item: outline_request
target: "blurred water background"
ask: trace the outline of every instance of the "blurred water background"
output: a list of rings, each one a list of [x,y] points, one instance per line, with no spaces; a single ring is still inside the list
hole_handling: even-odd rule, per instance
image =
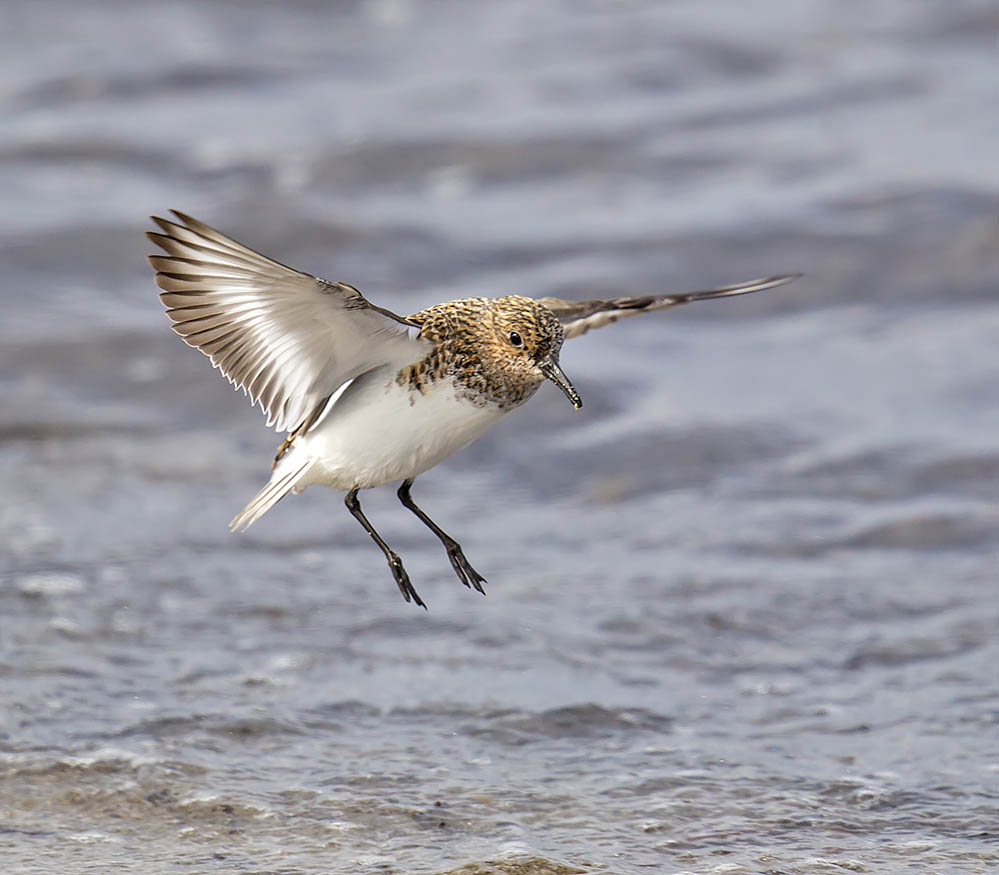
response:
[[[5,0],[0,38],[0,848],[4,872],[506,873],[993,872],[999,864],[999,14],[991,0],[822,0],[626,2],[257,2]],[[695,288],[798,269],[808,276],[782,289],[630,321],[567,344],[562,361],[586,402],[580,414],[550,385],[498,430],[421,479],[413,492],[490,580],[486,599],[458,584],[437,541],[384,489],[365,496],[367,514],[404,556],[429,613],[403,603],[379,554],[331,491],[316,489],[284,502],[243,537],[225,525],[263,481],[278,438],[210,366],[169,331],[145,263],[147,216],[174,206],[291,265],[356,285],[378,303],[403,312],[468,294],[578,297]]]

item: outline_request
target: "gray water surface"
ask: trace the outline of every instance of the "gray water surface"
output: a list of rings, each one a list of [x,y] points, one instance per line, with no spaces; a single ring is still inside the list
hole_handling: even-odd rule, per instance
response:
[[[0,40],[0,848],[4,872],[641,873],[993,872],[999,864],[999,399],[999,18],[988,1],[572,2],[140,3],[7,0]],[[486,599],[458,584],[437,541],[384,488],[364,495],[367,514],[402,555],[430,612],[403,603],[378,552],[328,489],[285,500],[242,537],[225,524],[262,483],[279,439],[211,367],[170,332],[145,263],[147,216],[173,207],[197,215],[283,262],[356,285],[379,304],[404,312],[468,294],[586,297],[706,286],[799,269],[807,277],[777,290],[636,319],[567,343],[561,361],[585,399],[579,414],[550,386],[501,427],[418,481],[413,493],[489,579]]]

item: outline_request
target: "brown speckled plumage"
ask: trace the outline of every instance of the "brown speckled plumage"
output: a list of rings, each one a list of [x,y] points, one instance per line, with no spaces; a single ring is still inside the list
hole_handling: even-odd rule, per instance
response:
[[[552,312],[532,299],[519,296],[507,296],[494,299],[470,298],[439,304],[406,317],[421,328],[421,336],[437,344],[423,359],[401,370],[396,381],[424,395],[432,384],[445,377],[453,378],[460,397],[477,406],[493,403],[504,409],[516,407],[530,398],[544,379],[537,369],[537,363],[550,356],[557,357],[564,338],[560,322]],[[523,345],[517,347],[510,342],[511,332],[520,336]]]

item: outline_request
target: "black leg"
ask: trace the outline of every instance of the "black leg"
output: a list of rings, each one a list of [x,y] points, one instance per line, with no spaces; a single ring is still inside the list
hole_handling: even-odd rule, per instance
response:
[[[404,598],[408,602],[412,601],[426,609],[426,605],[421,599],[413,586],[398,554],[390,548],[368,521],[361,508],[357,497],[358,489],[349,490],[345,498],[345,505],[384,553],[394,578]]]
[[[440,540],[445,547],[448,557],[457,576],[466,587],[474,588],[481,593],[485,594],[482,584],[487,581],[471,565],[465,556],[459,543],[440,528],[413,500],[410,493],[413,480],[409,479],[403,482],[399,489],[397,494],[403,505],[415,514]]]

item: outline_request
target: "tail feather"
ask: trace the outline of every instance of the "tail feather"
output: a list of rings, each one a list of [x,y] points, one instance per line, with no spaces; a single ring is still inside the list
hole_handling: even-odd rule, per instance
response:
[[[274,472],[271,479],[230,522],[230,529],[234,531],[245,530],[296,486],[299,481],[313,464],[313,460],[307,458],[299,464],[279,465]]]

